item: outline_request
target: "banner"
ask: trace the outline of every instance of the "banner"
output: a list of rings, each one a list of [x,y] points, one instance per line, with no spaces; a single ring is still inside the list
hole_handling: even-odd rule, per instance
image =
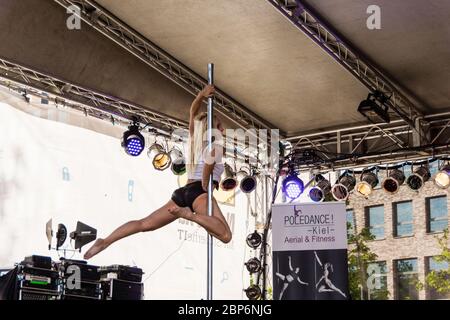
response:
[[[170,170],[160,171],[155,170],[145,152],[140,157],[129,157],[120,145],[120,139],[90,130],[39,117],[39,105],[28,104],[21,95],[16,97],[0,88],[0,195],[0,268],[11,269],[26,256],[34,254],[52,257],[55,262],[63,252],[49,251],[45,224],[52,217],[54,229],[59,222],[65,225],[69,233],[75,229],[78,220],[98,229],[98,237],[104,238],[120,225],[130,220],[137,220],[147,216],[169,200],[172,192],[182,183]],[[145,271],[143,278],[146,299],[201,299],[206,297],[206,233],[203,228],[190,221],[179,219],[165,227],[151,232],[139,233],[116,242],[102,253],[89,260],[91,264],[101,266],[116,264],[138,266]],[[247,195],[237,192],[235,197],[225,198],[218,193],[217,198],[222,211],[233,233],[233,240],[226,244],[214,239],[214,299],[244,299],[249,280],[244,264],[252,254],[245,242],[246,235],[252,230],[247,209]],[[65,109],[48,106],[48,118],[57,119],[72,116]],[[82,115],[87,127],[104,125],[102,121]],[[91,244],[83,247],[81,253],[68,251],[67,258],[81,259]],[[72,244],[68,239],[62,248],[72,249]],[[35,109],[37,116],[21,111]],[[120,138],[124,129],[119,127],[117,131]]]
[[[273,300],[345,300],[349,298],[348,287],[347,242],[346,213],[345,203],[336,202],[324,203],[284,204],[274,205],[272,211],[273,267]]]

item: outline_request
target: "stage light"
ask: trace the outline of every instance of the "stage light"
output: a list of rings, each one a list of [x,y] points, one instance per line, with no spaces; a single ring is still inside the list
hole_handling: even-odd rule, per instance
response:
[[[56,235],[57,242],[56,246],[56,250],[60,249],[58,248],[62,246],[66,240],[67,236],[67,229],[64,224],[58,224],[58,229]]]
[[[245,167],[244,167],[240,169],[236,175],[240,180],[240,190],[244,193],[250,193],[254,190],[256,189],[257,183],[255,176],[250,173],[250,169]]]
[[[236,176],[232,169],[229,165],[225,163],[224,166],[224,177],[222,180],[220,185],[223,190],[226,191],[230,191],[236,188],[237,184]]]
[[[282,184],[282,190],[286,197],[287,197],[292,200],[296,199],[303,193],[304,189],[304,184],[302,180],[295,175],[291,175],[284,179],[284,180]]]
[[[257,185],[257,181],[255,177],[253,176],[247,176],[241,180],[240,185],[240,190],[244,193],[250,193],[254,190],[255,190]]]
[[[261,270],[261,263],[259,259],[255,257],[250,259],[245,263],[247,270],[250,274],[257,273]]]
[[[252,285],[248,287],[248,288],[244,290],[248,299],[251,300],[258,300],[261,296],[261,289],[256,285]]]
[[[139,131],[139,126],[137,122],[135,122],[129,126],[127,131],[124,132],[122,142],[121,144],[127,154],[131,156],[139,156],[145,147],[145,139]]]
[[[375,173],[371,172],[363,172],[361,175],[360,180],[361,181],[356,184],[356,191],[360,194],[366,197],[370,195],[372,191],[377,185],[379,181],[377,176]]]
[[[402,171],[397,169],[394,169],[389,172],[388,177],[386,177],[382,183],[382,187],[387,193],[394,194],[399,190],[401,185],[403,184],[405,180],[405,176],[403,172]]]
[[[247,236],[246,241],[247,245],[252,248],[255,249],[262,243],[262,237],[255,229],[255,231]]]
[[[450,165],[446,165],[435,175],[434,180],[435,184],[440,188],[445,189],[449,187],[450,185]]]
[[[409,176],[407,180],[407,184],[409,188],[415,191],[417,191],[422,188],[425,182],[431,178],[430,172],[427,167],[421,166],[414,171],[414,173]]]
[[[336,184],[332,187],[331,191],[334,199],[338,201],[345,201],[349,197],[349,193],[353,190],[356,184],[356,180],[353,176],[346,174],[341,177],[340,178]]]
[[[172,164],[171,167],[171,171],[176,175],[183,175],[186,171],[186,166],[185,159],[182,152],[179,149],[173,148],[169,153],[171,160]]]
[[[319,174],[315,176],[316,185],[310,189],[309,195],[312,201],[316,202],[320,202],[324,200],[325,196],[329,193],[331,189],[331,185],[329,181],[322,176],[322,175]]]
[[[378,123],[382,122],[389,123],[390,119],[388,111],[388,107],[386,103],[388,99],[383,93],[379,91],[375,91],[374,93],[369,93],[367,99],[362,101],[358,107],[358,111],[372,123]]]
[[[170,166],[172,161],[170,156],[162,145],[157,143],[154,143],[149,149],[147,153],[148,157],[153,160],[152,161],[153,167],[157,170],[161,171],[166,169]]]

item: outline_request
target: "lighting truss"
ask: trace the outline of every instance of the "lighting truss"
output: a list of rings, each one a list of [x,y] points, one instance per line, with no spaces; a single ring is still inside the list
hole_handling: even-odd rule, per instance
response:
[[[72,6],[80,8],[80,18],[104,35],[159,72],[183,88],[191,94],[196,95],[207,83],[207,81],[150,41],[128,26],[94,1],[88,0],[54,0],[66,9]],[[254,128],[259,129],[271,129],[275,127],[253,113],[216,87],[215,100],[215,110],[222,115],[244,129]]]
[[[416,124],[416,120],[423,116],[421,113],[398,89],[399,85],[394,83],[391,79],[381,73],[375,66],[362,56],[331,29],[309,8],[300,0],[266,0],[272,5],[284,16],[306,35],[318,45],[330,56],[339,63],[371,91],[378,90],[390,98],[387,103],[392,111],[419,133],[422,137],[426,136]]]
[[[130,119],[134,116],[138,118],[141,123],[149,123],[152,127],[160,129],[167,132],[171,132],[175,129],[188,129],[187,122],[180,120],[135,104],[122,99],[94,91],[37,71],[10,61],[0,57],[0,83],[4,86],[17,91],[24,90],[33,95],[50,100],[57,105],[63,105],[77,109],[96,117],[103,119],[110,119],[116,117],[123,120]]]
[[[87,116],[91,116],[102,120],[111,122],[116,125],[120,125],[127,127],[132,119],[138,118],[140,123],[144,123],[150,128],[152,132],[170,137],[177,128],[185,132],[187,137],[188,127],[188,123],[161,113],[150,110],[148,107],[141,106],[125,100],[89,89],[32,69],[10,61],[0,57],[0,85],[19,94],[25,93],[41,99],[45,99],[53,103],[57,106],[64,106],[83,113]],[[238,144],[237,147],[243,151],[237,149],[225,151],[227,156],[243,160],[247,159],[256,160],[253,155],[247,154],[245,146],[238,142],[234,141],[229,141]]]
[[[382,163],[389,161],[400,161],[414,158],[419,159],[450,152],[450,112],[423,116],[429,125],[431,143],[420,147],[414,147],[411,127],[400,120],[392,121],[388,124],[381,124],[365,125],[308,134],[289,136],[286,140],[292,144],[293,149],[298,151],[312,149],[316,150],[322,158],[322,163],[314,164],[328,168],[353,167],[359,164]],[[302,168],[312,167],[303,165]]]

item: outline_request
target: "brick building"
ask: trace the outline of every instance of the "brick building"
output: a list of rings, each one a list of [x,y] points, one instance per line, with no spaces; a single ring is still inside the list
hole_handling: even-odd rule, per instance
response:
[[[448,210],[450,206],[449,189],[444,190],[437,187],[432,179],[425,183],[423,188],[417,192],[410,189],[404,184],[396,194],[392,195],[378,187],[366,198],[353,192],[349,198],[347,209],[347,219],[358,232],[366,226],[377,239],[369,242],[370,249],[378,255],[378,265],[383,275],[381,279],[382,286],[389,291],[389,299],[450,299],[450,294],[442,295],[428,289],[418,291],[413,284],[418,279],[423,283],[427,272],[449,267],[444,264],[437,263],[432,257],[441,253],[436,237],[443,234],[442,230],[450,226]],[[378,178],[383,179],[382,170]],[[436,168],[432,168],[432,173],[436,173]]]

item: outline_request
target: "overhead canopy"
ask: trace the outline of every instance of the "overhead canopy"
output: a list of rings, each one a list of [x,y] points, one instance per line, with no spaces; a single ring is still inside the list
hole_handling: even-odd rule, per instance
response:
[[[184,1],[172,0],[129,0],[125,3],[120,0],[97,0],[101,5],[131,27],[197,73],[205,76],[207,63],[214,62],[216,66],[216,83],[218,87],[253,112],[288,134],[320,131],[331,128],[343,128],[366,122],[356,110],[359,102],[367,96],[368,89],[288,21],[265,0],[229,0],[225,1],[193,0]],[[2,4],[0,18],[0,55],[68,80],[136,103],[187,121],[186,109],[192,97],[181,88],[85,24],[79,31],[70,31],[64,26],[68,15],[57,3],[34,0],[15,1],[9,0]],[[359,1],[332,0],[305,1],[351,43],[398,83],[414,104],[426,115],[450,109],[450,94],[448,90],[450,79],[450,45],[448,41],[450,30],[450,1],[395,0]],[[367,8],[371,4],[378,4],[382,9],[382,30],[370,30],[366,28]]]

